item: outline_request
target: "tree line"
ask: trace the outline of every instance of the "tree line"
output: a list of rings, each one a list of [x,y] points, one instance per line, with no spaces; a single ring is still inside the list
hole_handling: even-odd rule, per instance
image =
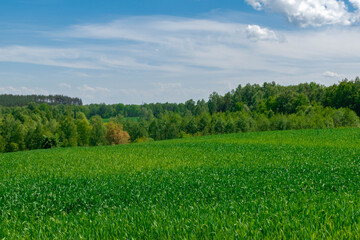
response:
[[[32,102],[35,103],[47,103],[53,105],[61,104],[78,105],[83,105],[82,100],[79,98],[73,98],[61,95],[51,95],[47,96],[43,95],[17,95],[5,94],[1,94],[0,97],[0,105],[2,106],[6,106],[10,107],[15,106],[25,106]]]
[[[358,77],[352,81],[345,79],[337,84],[328,87],[312,82],[289,86],[283,86],[279,85],[274,82],[261,84],[248,84],[244,86],[240,85],[235,89],[222,95],[214,92],[210,95],[208,101],[202,100],[195,101],[191,99],[183,103],[154,103],[138,105],[125,105],[120,103],[111,105],[101,104],[91,104],[79,109],[85,113],[87,117],[98,115],[105,119],[119,115],[126,117],[141,117],[143,109],[151,110],[155,117],[165,112],[175,112],[182,116],[190,111],[192,115],[198,115],[205,111],[211,114],[222,112],[233,112],[240,111],[244,108],[248,108],[250,111],[263,112],[271,110],[275,113],[291,114],[296,112],[298,107],[306,105],[320,105],[324,107],[339,108],[348,108],[354,111],[360,116],[360,80]]]
[[[33,102],[21,107],[0,107],[0,152],[10,152],[14,151],[57,147],[109,145],[179,138],[194,136],[255,131],[319,128],[358,127],[360,111],[360,78],[350,81],[344,80],[332,86],[328,87],[314,83],[308,83],[291,86],[283,86],[273,83],[265,83],[261,86],[257,84],[241,86],[223,95],[214,92],[209,97],[208,101],[200,100],[196,102],[190,99],[184,103],[156,103],[137,105],[114,104],[66,105],[68,104],[52,105]]]

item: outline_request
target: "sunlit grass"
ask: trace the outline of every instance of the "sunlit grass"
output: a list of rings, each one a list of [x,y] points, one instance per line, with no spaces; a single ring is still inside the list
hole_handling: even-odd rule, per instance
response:
[[[118,146],[56,149],[13,153],[0,155],[0,238],[111,238],[166,239],[217,238],[221,239],[238,238],[278,239],[285,238],[317,239],[331,237],[336,238],[360,238],[359,222],[360,218],[360,129],[339,129],[335,130],[310,130],[254,133],[223,135]]]

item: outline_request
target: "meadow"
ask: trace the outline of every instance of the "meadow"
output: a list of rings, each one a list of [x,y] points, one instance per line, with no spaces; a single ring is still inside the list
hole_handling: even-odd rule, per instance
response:
[[[285,239],[360,238],[360,129],[311,130],[258,132],[201,137],[115,146],[52,149],[0,154],[0,239],[38,238],[45,239],[77,239],[82,238],[105,239]]]

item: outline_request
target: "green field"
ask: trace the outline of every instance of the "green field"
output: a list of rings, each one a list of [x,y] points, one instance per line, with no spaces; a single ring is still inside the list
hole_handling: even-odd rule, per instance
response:
[[[339,129],[335,130],[312,130],[265,132],[213,136],[117,146],[57,149],[0,154],[0,239],[24,238],[75,239],[83,238],[108,239],[116,238],[121,239],[231,239],[235,238],[282,239],[360,238],[360,129]]]

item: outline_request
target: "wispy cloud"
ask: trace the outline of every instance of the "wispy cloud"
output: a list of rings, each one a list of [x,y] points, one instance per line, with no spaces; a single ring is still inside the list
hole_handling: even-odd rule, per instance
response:
[[[49,93],[47,90],[39,88],[29,88],[25,86],[17,87],[11,86],[7,86],[5,87],[0,87],[0,93],[4,94],[23,95],[28,95],[37,94],[48,95]]]
[[[77,25],[71,27],[67,30],[60,33],[58,35],[79,38],[106,39],[124,39],[128,40],[152,43],[158,43],[165,44],[172,41],[175,36],[188,35],[190,32],[193,36],[200,35],[211,35],[211,33],[224,34],[234,34],[243,32],[247,25],[229,22],[221,22],[213,20],[202,19],[177,18],[169,16],[164,16],[162,17],[133,17],[117,20],[104,24],[99,24]]]
[[[180,83],[164,83],[160,82],[158,83],[154,83],[153,85],[158,88],[161,92],[168,91],[171,89],[173,89],[177,90],[181,88],[182,88],[182,84]]]
[[[72,88],[70,84],[64,83],[60,83],[58,86],[62,88],[71,89]]]
[[[107,88],[95,86],[96,87],[85,84],[82,85],[77,87],[78,92],[78,96],[79,96],[88,100],[90,99],[91,100],[96,98],[98,99],[102,99],[107,95],[111,93],[111,90]]]
[[[338,58],[352,59],[358,57],[357,50],[360,46],[354,44],[354,39],[359,39],[360,35],[358,29],[325,29],[315,32],[311,30],[302,32],[292,31],[274,30],[258,25],[247,25],[230,21],[224,22],[213,20],[205,20],[182,18],[164,17],[136,17],[126,18],[103,24],[93,24],[72,26],[67,30],[55,33],[69,39],[82,38],[84,42],[93,38],[103,40],[97,45],[84,44],[80,47],[63,48],[9,46],[11,47],[0,48],[0,61],[21,62],[65,67],[70,68],[98,69],[106,71],[122,70],[128,73],[134,71],[143,71],[146,76],[150,71],[154,74],[167,73],[172,73],[180,75],[186,72],[199,73],[209,71],[224,71],[236,73],[240,70],[255,70],[278,72],[293,72],[293,69],[305,63],[290,63],[299,60],[307,60],[311,62],[322,60],[332,61]],[[286,64],[278,65],[277,59],[288,59]],[[130,40],[134,42],[128,42],[123,40]],[[269,59],[275,59],[272,63]]]
[[[89,86],[86,84],[83,85],[78,87],[78,90],[82,92],[89,92],[93,93],[100,92],[104,92],[108,93],[111,92],[108,88],[98,87],[93,87]]]
[[[360,29],[333,26],[329,28],[292,30],[273,29],[268,26],[242,24],[230,18],[220,20],[210,19],[178,18],[166,16],[154,16],[150,17],[129,17],[107,23],[75,25],[48,33],[49,40],[56,36],[57,41],[67,43],[62,45],[50,44],[46,46],[0,46],[0,62],[13,62],[62,67],[63,74],[57,75],[58,82],[54,85],[74,96],[81,96],[86,103],[101,97],[121,102],[183,101],[189,98],[206,98],[211,91],[225,92],[239,84],[273,81],[285,84],[291,84],[302,81],[316,81],[320,78],[327,83],[333,83],[337,72],[349,72],[356,75],[360,61],[360,45],[356,43],[360,36]],[[51,78],[45,76],[43,82],[52,82]],[[271,2],[261,3],[260,7],[265,8]],[[324,75],[330,69],[333,74],[328,73]]]
[[[0,62],[10,62],[27,63],[43,65],[63,67],[69,68],[90,69],[101,69],[101,66],[94,64],[91,54],[84,50],[77,48],[59,48],[49,47],[27,46],[8,46],[0,48]]]

